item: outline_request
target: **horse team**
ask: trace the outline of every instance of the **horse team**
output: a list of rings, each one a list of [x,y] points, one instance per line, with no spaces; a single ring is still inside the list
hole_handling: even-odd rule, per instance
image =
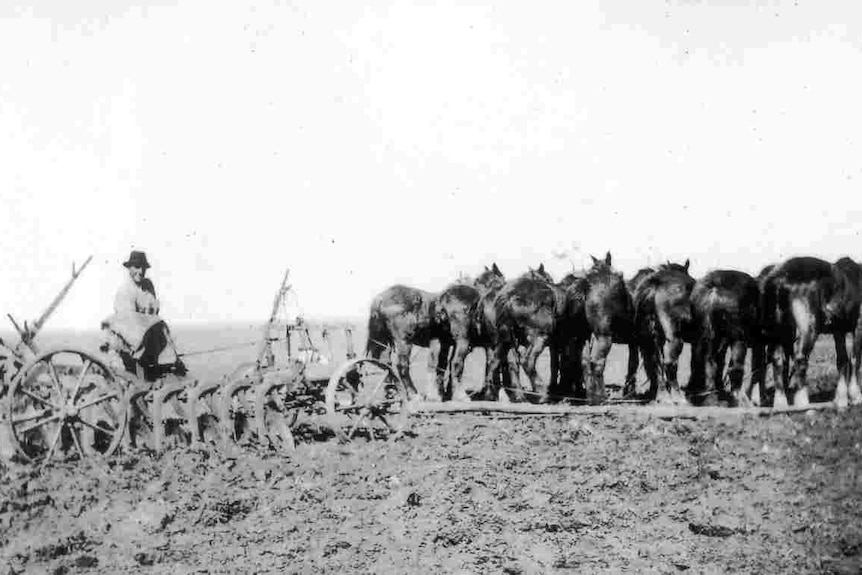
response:
[[[545,402],[571,397],[594,404],[606,401],[604,369],[613,342],[627,345],[629,355],[623,397],[634,398],[640,356],[650,385],[644,399],[660,403],[710,405],[788,404],[789,391],[794,405],[808,405],[807,366],[815,341],[820,334],[833,334],[839,378],[834,400],[839,407],[862,403],[859,381],[862,340],[859,305],[862,300],[862,265],[846,257],[832,263],[813,257],[795,257],[763,269],[756,278],[737,270],[715,270],[696,281],[688,272],[690,263],[669,263],[639,270],[628,282],[613,266],[610,253],[603,259],[594,258],[591,268],[554,281],[542,265],[508,281],[495,263],[472,281],[454,283],[437,294],[402,285],[391,286],[373,299],[369,316],[366,354],[379,359],[394,352],[396,370],[410,393],[417,393],[409,372],[413,345],[427,347],[436,385],[425,394],[431,399],[469,400],[462,381],[466,356],[476,346],[486,349],[486,366],[483,386],[471,398]],[[684,394],[677,377],[679,358],[685,342],[692,346],[691,376]],[[537,359],[546,347],[550,349],[550,381],[546,383],[536,369]],[[750,378],[746,384],[744,370],[749,348],[752,352]],[[765,374],[771,364],[774,384],[770,398]],[[519,381],[521,368],[530,380],[532,391],[526,390]],[[847,354],[846,335],[853,334],[852,358]]]

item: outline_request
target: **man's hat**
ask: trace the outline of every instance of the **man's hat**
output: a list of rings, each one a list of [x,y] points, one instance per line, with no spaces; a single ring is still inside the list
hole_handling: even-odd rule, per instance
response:
[[[140,251],[131,251],[128,261],[124,262],[123,265],[128,268],[133,266],[145,269],[149,268],[150,266],[147,260],[145,253]]]

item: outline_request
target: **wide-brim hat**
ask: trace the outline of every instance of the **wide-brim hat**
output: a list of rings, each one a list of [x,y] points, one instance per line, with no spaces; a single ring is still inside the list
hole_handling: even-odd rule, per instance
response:
[[[130,255],[127,261],[122,263],[125,268],[132,267],[138,267],[144,269],[146,269],[150,267],[146,257],[145,253],[141,251],[131,251]]]

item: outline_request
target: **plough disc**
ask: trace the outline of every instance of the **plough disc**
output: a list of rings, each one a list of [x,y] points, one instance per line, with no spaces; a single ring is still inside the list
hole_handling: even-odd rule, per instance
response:
[[[257,370],[252,366],[238,368],[232,376],[240,376],[223,386],[220,395],[221,406],[219,414],[223,437],[229,442],[242,446],[254,444],[274,449],[279,452],[290,452],[295,446],[292,429],[303,406],[291,402],[288,393],[302,376],[301,369],[297,367],[285,370]]]
[[[325,404],[331,428],[340,441],[347,442],[363,435],[370,440],[381,438],[395,439],[404,434],[409,417],[407,406],[408,397],[405,387],[396,373],[390,366],[382,362],[367,358],[350,360],[331,376],[325,392]]]
[[[81,458],[110,455],[117,449],[124,433],[127,419],[125,388],[115,379],[113,372],[100,360],[85,352],[65,349],[43,353],[28,364],[13,381],[9,392],[8,411],[11,441],[17,454],[27,460],[44,463],[54,458],[77,456]]]

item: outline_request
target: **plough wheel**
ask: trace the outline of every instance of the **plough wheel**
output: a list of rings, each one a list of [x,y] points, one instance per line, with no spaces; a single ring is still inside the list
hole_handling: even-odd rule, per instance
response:
[[[238,378],[224,386],[221,393],[220,419],[224,438],[229,441],[242,446],[257,443],[262,446],[272,448],[280,452],[290,452],[295,446],[294,438],[291,430],[297,420],[301,406],[292,404],[288,401],[287,393],[301,373],[300,368],[293,368],[287,371],[259,370],[253,364],[241,367],[234,371],[233,376]]]
[[[232,381],[223,387],[221,394],[219,419],[226,448],[232,443],[239,445],[247,445],[252,442],[256,431],[254,393],[253,386],[259,381],[259,377],[245,377]]]
[[[115,378],[113,372],[100,360],[84,352],[73,350],[58,350],[41,354],[26,366],[12,382],[8,399],[10,435],[16,453],[28,461],[45,462],[57,457],[77,456],[81,458],[111,455],[118,447],[125,431],[127,414],[124,388]]]
[[[292,369],[286,373],[273,373],[264,378],[264,382],[255,389],[255,420],[257,431],[257,439],[263,445],[268,446],[278,452],[285,453],[292,451],[295,447],[295,441],[292,430],[298,418],[301,406],[292,404],[287,392],[293,387],[296,378],[300,376],[298,369]]]
[[[160,452],[167,448],[167,440],[169,436],[175,441],[187,445],[191,443],[192,430],[186,427],[188,420],[187,405],[186,401],[189,382],[180,380],[176,381],[167,380],[160,388],[153,391],[152,398],[153,434],[154,450]]]
[[[200,383],[188,391],[187,409],[188,413],[187,426],[191,433],[191,443],[193,447],[201,443],[217,444],[221,435],[221,431],[219,423],[219,392],[221,388],[222,382],[216,381],[214,382]]]
[[[396,439],[404,433],[409,415],[407,409],[408,395],[399,377],[390,366],[382,362],[367,358],[352,360],[344,364],[331,376],[325,392],[325,404],[330,425],[333,431],[342,442],[352,441],[356,437],[363,435],[372,440],[382,437],[392,439]]]

